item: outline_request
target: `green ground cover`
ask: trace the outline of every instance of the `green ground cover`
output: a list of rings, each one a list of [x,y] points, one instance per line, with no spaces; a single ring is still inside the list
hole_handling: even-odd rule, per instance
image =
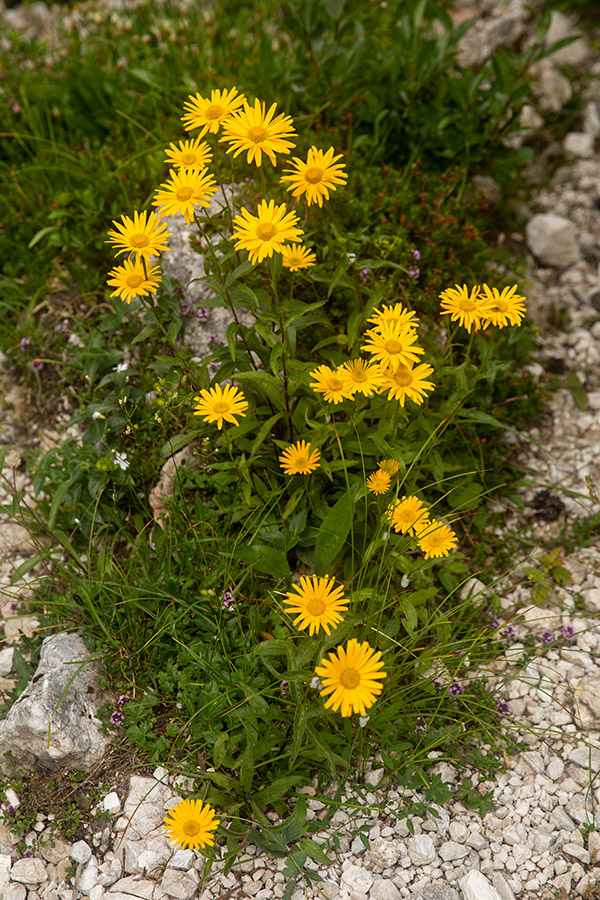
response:
[[[526,66],[549,51],[540,42],[521,54],[502,50],[477,70],[458,67],[455,45],[470,23],[455,28],[443,6],[432,2],[381,4],[329,0],[243,5],[222,0],[209,8],[140,4],[125,15],[82,7],[86,27],[72,30],[56,51],[14,35],[0,58],[4,115],[0,178],[2,347],[43,413],[65,402],[83,437],[26,457],[39,497],[34,513],[16,498],[10,512],[36,533],[51,577],[40,582],[34,603],[45,624],[83,628],[113,687],[127,702],[105,712],[116,739],[140,747],[149,759],[197,779],[197,794],[227,813],[220,828],[233,859],[246,839],[279,853],[304,836],[290,857],[291,877],[308,855],[320,861],[297,789],[314,776],[349,778],[380,750],[388,778],[426,791],[426,805],[445,801],[449,788],[427,772],[431,755],[478,767],[483,778],[503,763],[500,748],[512,745],[506,702],[472,671],[501,651],[509,639],[494,625],[496,572],[485,566],[493,551],[487,498],[507,497],[516,476],[500,436],[541,410],[544,398],[524,369],[536,339],[532,324],[467,330],[441,316],[439,294],[454,284],[510,286],[500,272],[519,268],[494,242],[496,224],[485,199],[472,186],[472,174],[492,172],[508,197],[533,151],[504,146],[530,93]],[[211,256],[208,275],[218,305],[252,311],[254,326],[231,325],[225,342],[199,363],[182,339],[191,312],[181,301],[181,284],[165,280],[156,294],[124,303],[105,284],[115,250],[105,243],[113,222],[150,207],[154,192],[165,180],[164,149],[184,137],[183,106],[189,95],[233,87],[293,118],[299,157],[313,145],[341,153],[347,178],[320,207],[293,201],[278,179],[285,163],[254,165],[240,156],[230,177],[231,154],[209,133],[215,168],[236,182],[235,209],[209,219],[197,208],[198,245]],[[336,369],[358,357],[377,310],[399,303],[417,316],[419,345],[436,390],[404,405],[384,394],[345,396],[338,405],[310,387],[320,366]],[[255,209],[263,197],[295,210],[317,264],[294,274],[282,266],[279,252],[254,266],[231,240],[232,213]],[[369,643],[387,676],[359,717],[328,709],[314,684],[316,666],[352,639]],[[315,573],[341,587],[349,609],[332,633],[300,631],[284,605],[297,576]],[[426,553],[415,535],[391,528],[385,511],[406,496],[417,496],[453,536],[439,556]],[[250,405],[220,429],[195,413],[211,387],[231,379]],[[165,460],[187,446],[192,460],[178,469],[167,517],[155,521],[148,500]],[[279,456],[301,438],[320,450],[320,467],[311,474],[285,474]],[[398,462],[383,496],[370,492],[366,480],[384,458]],[[458,789],[462,802],[484,812],[490,797],[465,780]],[[490,587],[485,598],[465,598],[461,587],[476,572]],[[265,814],[291,815],[285,827],[274,827]],[[406,817],[424,810],[408,803],[398,813]]]

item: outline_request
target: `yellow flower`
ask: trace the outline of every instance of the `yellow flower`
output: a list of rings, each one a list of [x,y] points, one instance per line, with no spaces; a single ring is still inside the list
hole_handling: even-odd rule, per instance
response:
[[[372,315],[367,321],[375,326],[374,330],[377,330],[383,322],[399,325],[403,329],[408,327],[415,328],[419,326],[419,321],[414,311],[404,308],[401,303],[397,303],[393,306],[383,305],[382,309],[374,309]]]
[[[393,459],[385,459],[378,462],[379,468],[391,475],[397,474],[400,469],[400,463]]]
[[[341,708],[341,717],[349,717],[354,711],[364,716],[367,709],[371,707],[382,690],[382,685],[377,682],[388,676],[382,671],[383,665],[381,651],[376,651],[366,642],[360,643],[355,639],[350,639],[346,647],[338,646],[335,651],[329,653],[329,658],[322,658],[320,665],[315,668],[315,673],[322,681],[321,695],[332,694],[325,703],[325,708],[332,708],[334,712]]]
[[[287,475],[302,474],[311,474],[320,464],[320,452],[318,448],[311,452],[311,444],[303,440],[291,445],[285,449],[279,459],[281,467]]]
[[[150,293],[155,294],[160,281],[160,269],[158,265],[150,267],[146,265],[146,272],[141,262],[133,262],[127,259],[122,266],[115,267],[109,273],[108,285],[116,288],[109,296],[117,296],[128,304],[133,299],[139,296],[146,296]]]
[[[182,168],[178,170],[170,169],[170,180],[162,185],[155,193],[154,206],[161,207],[161,215],[165,216],[177,213],[181,213],[188,225],[193,221],[195,206],[209,208],[212,195],[217,191],[216,181],[213,176],[204,169],[198,170],[193,168],[189,169]]]
[[[198,127],[202,129],[198,137],[202,138],[207,132],[217,134],[221,125],[239,109],[245,101],[245,96],[238,94],[237,89],[234,87],[228,90],[212,90],[209,98],[202,97],[199,93],[189,96],[188,101],[184,103],[184,109],[188,111],[181,119],[187,132]]]
[[[205,168],[212,159],[212,152],[208,144],[198,137],[193,140],[185,140],[179,141],[178,145],[171,143],[169,148],[165,149],[167,158],[163,161],[179,168],[195,168],[200,169]]]
[[[245,399],[243,392],[233,385],[226,385],[223,391],[218,383],[215,387],[201,390],[200,395],[194,398],[197,405],[193,415],[203,416],[205,421],[209,423],[217,422],[217,427],[221,431],[224,420],[235,425],[239,424],[235,416],[245,416],[249,404]]]
[[[414,329],[404,327],[398,323],[382,321],[377,329],[368,330],[365,335],[369,340],[360,348],[369,353],[379,362],[382,367],[394,370],[401,364],[407,366],[419,361],[419,355],[424,353],[423,349],[415,345],[417,335]]]
[[[505,288],[500,293],[497,288],[491,288],[486,284],[482,284],[482,296],[490,307],[487,318],[482,327],[486,328],[490,323],[500,328],[509,325],[519,326],[526,313],[526,309],[524,305],[525,297],[516,294],[518,285]]]
[[[428,509],[424,506],[423,502],[413,495],[409,496],[404,496],[401,500],[391,504],[386,513],[387,517],[390,521],[394,529],[398,533],[406,533],[414,535],[417,530],[422,530],[429,522],[430,514]]]
[[[291,174],[282,175],[280,182],[291,182],[287,190],[292,192],[293,198],[298,199],[305,193],[308,206],[316,202],[322,208],[323,197],[329,200],[329,190],[335,191],[338,185],[344,185],[347,180],[347,175],[343,172],[344,164],[335,164],[338,159],[342,158],[343,154],[334,155],[334,148],[329,148],[325,153],[314,146],[309,149],[306,162],[298,158],[293,157],[293,168],[285,170]]]
[[[316,380],[310,383],[310,387],[317,393],[322,393],[327,402],[336,404],[345,399],[352,399],[352,394],[346,386],[345,380],[339,370],[334,372],[329,366],[321,365],[310,373],[310,377]]]
[[[435,387],[433,383],[425,379],[433,373],[433,368],[427,364],[422,364],[415,367],[399,364],[395,371],[386,372],[383,387],[383,391],[388,390],[388,400],[397,399],[403,408],[407,396],[417,404],[422,404],[428,391],[433,391]]]
[[[289,607],[286,611],[292,614],[298,614],[293,624],[302,630],[309,629],[309,637],[323,628],[328,637],[331,632],[331,627],[336,628],[343,618],[339,613],[348,610],[348,601],[343,596],[344,591],[342,587],[334,587],[334,580],[327,576],[321,577],[313,575],[312,580],[304,576],[300,578],[300,586],[294,584],[293,589],[297,593],[287,592],[287,598],[284,602]]]
[[[389,473],[381,469],[378,469],[368,477],[366,482],[368,490],[376,494],[384,494],[389,490],[391,482],[391,478]]]
[[[166,223],[159,223],[159,217],[156,212],[147,213],[146,211],[139,213],[135,211],[132,218],[122,215],[122,223],[113,220],[116,230],[107,231],[110,239],[105,242],[121,248],[116,254],[135,252],[137,261],[142,257],[149,257],[169,249],[166,239],[173,234],[166,231]]]
[[[476,286],[469,290],[464,283],[461,288],[458,284],[453,288],[449,288],[443,291],[439,296],[441,300],[441,315],[451,315],[451,322],[457,321],[470,333],[472,326],[476,330],[480,329],[482,319],[489,318],[490,305],[488,301],[480,297],[480,287]]]
[[[360,359],[346,361],[338,371],[344,381],[344,385],[348,392],[354,397],[356,393],[361,393],[368,396],[377,391],[382,386],[384,379],[382,371],[379,365]]]
[[[455,532],[448,526],[437,520],[432,520],[421,526],[417,534],[417,542],[419,547],[423,552],[426,559],[440,557],[448,556],[450,551],[456,549],[458,541]]]
[[[281,254],[283,267],[289,268],[293,272],[310,267],[316,263],[316,256],[314,252],[310,250],[301,244],[291,244],[282,248]]]
[[[245,100],[243,109],[224,123],[223,134],[219,141],[230,143],[227,153],[234,152],[234,158],[244,151],[247,151],[247,163],[254,162],[259,168],[262,164],[262,153],[266,153],[274,167],[276,163],[276,153],[287,154],[296,144],[288,138],[296,136],[292,118],[282,113],[273,118],[277,106],[274,102],[266,113],[265,103],[256,99],[253,107]]]
[[[276,206],[274,200],[263,200],[258,204],[257,215],[252,215],[243,207],[240,215],[235,216],[233,222],[237,230],[232,234],[232,240],[236,241],[235,249],[247,249],[251,263],[260,262],[267,257],[272,257],[274,251],[282,253],[284,241],[297,242],[304,232],[296,227],[299,220],[296,214],[287,212],[285,204]]]
[[[171,809],[164,819],[165,828],[169,840],[176,845],[181,844],[182,848],[198,849],[207,846],[212,846],[214,842],[212,834],[220,823],[215,817],[215,811],[209,804],[199,800],[185,799]]]

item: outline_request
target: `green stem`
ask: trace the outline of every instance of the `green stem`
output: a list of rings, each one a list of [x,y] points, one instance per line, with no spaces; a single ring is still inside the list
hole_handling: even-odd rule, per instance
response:
[[[270,265],[270,269],[273,292],[276,305],[279,322],[280,332],[280,337],[282,348],[282,360],[283,376],[284,396],[287,416],[289,426],[290,442],[294,444],[294,432],[291,414],[288,386],[289,381],[288,378],[286,356],[285,335],[281,307],[275,274],[274,261],[271,256]]]

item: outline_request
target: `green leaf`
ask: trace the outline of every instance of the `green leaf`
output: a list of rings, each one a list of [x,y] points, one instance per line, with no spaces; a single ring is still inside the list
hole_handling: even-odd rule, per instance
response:
[[[141,332],[133,338],[130,342],[130,344],[135,344],[142,341],[146,340],[150,336],[156,331],[156,326],[151,323],[146,325],[145,325]]]
[[[288,768],[292,769],[300,751],[305,734],[307,721],[307,711],[305,705],[299,705],[296,709],[293,726],[293,732],[294,736],[290,750]]]
[[[25,575],[39,563],[42,559],[41,555],[37,554],[28,558],[15,569],[12,571],[10,584],[13,585],[18,583],[24,575]]]
[[[227,747],[230,739],[227,733],[223,732],[218,737],[213,747],[213,763],[216,768],[221,767],[225,759],[227,751]]]
[[[61,483],[54,493],[47,522],[47,526],[49,530],[53,529],[55,524],[58,511],[67,493],[73,482],[71,480]]]
[[[344,546],[353,523],[354,503],[352,496],[346,492],[329,511],[319,528],[318,534],[315,546],[315,569],[317,573],[323,575],[327,574],[327,568]]]
[[[246,795],[250,794],[252,783],[254,776],[254,761],[253,740],[252,733],[248,732],[246,746],[242,755],[240,771],[240,782],[243,790]]]
[[[200,436],[203,430],[199,429],[197,430],[193,430],[182,434],[176,435],[163,444],[160,452],[163,459],[168,458]]]
[[[288,794],[289,790],[305,781],[304,777],[299,775],[292,775],[278,778],[274,780],[261,790],[256,791],[252,796],[252,800],[259,806],[263,807],[271,804]]]
[[[322,865],[333,865],[333,861],[325,854],[320,845],[310,838],[305,838],[300,843],[300,848],[316,862]]]
[[[289,573],[289,566],[285,554],[274,548],[261,544],[254,544],[237,548],[232,554],[233,558],[243,561],[252,566],[258,571],[276,578],[282,578]]]
[[[576,407],[581,411],[585,410],[587,403],[587,394],[581,382],[575,373],[571,372],[566,375],[564,381],[564,385],[570,392]]]

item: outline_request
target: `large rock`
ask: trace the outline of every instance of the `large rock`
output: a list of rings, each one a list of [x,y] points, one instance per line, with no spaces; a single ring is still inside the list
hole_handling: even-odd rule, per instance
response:
[[[534,215],[528,222],[526,228],[527,243],[531,251],[541,264],[555,267],[564,268],[579,260],[579,251],[576,240],[576,233],[575,226],[568,220],[563,217],[550,213]]]
[[[586,39],[581,35],[581,31],[568,16],[554,9],[551,14],[550,25],[544,41],[546,45],[571,37],[577,36],[577,40],[559,49],[553,53],[551,58],[560,65],[566,65],[574,67],[580,67],[586,63],[590,54],[590,48]]]
[[[79,634],[62,633],[45,638],[41,648],[39,665],[30,683],[0,724],[0,766],[8,766],[4,754],[10,751],[17,763],[30,767],[37,763],[51,771],[67,767],[90,771],[103,757],[111,739],[100,731],[101,722],[95,716],[107,697],[99,688],[99,670],[96,664],[89,662],[90,654]]]
[[[476,870],[472,870],[460,880],[459,885],[465,900],[502,900],[499,894],[482,873]]]

